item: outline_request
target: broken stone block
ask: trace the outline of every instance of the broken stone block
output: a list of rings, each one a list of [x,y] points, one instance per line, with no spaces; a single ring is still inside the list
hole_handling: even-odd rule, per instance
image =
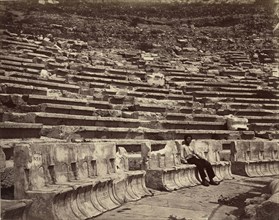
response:
[[[149,85],[156,86],[164,86],[165,84],[165,76],[161,73],[155,73],[147,75],[147,81]]]
[[[234,130],[232,131],[241,130],[248,130],[248,119],[244,118],[237,117],[233,115],[229,114],[231,115],[226,116],[227,122],[227,126],[228,130]]]

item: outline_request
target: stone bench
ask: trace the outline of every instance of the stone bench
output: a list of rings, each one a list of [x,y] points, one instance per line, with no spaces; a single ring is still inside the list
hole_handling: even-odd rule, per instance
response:
[[[142,168],[146,171],[146,186],[154,189],[170,191],[176,190],[185,187],[194,186],[200,183],[196,178],[195,165],[185,164],[181,164],[178,145],[174,141],[170,141],[165,144],[167,145],[162,150],[154,151],[151,150],[151,144],[148,142],[141,145]]]
[[[120,74],[121,75],[106,73],[98,72],[100,73],[92,72],[83,71],[78,74],[78,75],[82,76],[93,77],[101,78],[110,79],[123,80],[127,80],[127,76],[124,76]]]
[[[72,126],[70,125],[77,126],[96,126],[113,127],[134,128],[138,128],[139,126],[143,126],[149,122],[147,121],[141,120],[116,117],[110,117],[88,116],[79,115],[61,114],[53,113],[37,112],[32,113],[4,113],[3,120],[6,121],[22,122],[31,123],[40,123],[44,125],[65,125]]]
[[[257,94],[256,93],[248,92],[239,93],[237,92],[226,92],[208,91],[197,91],[192,94],[196,97],[225,97],[230,98],[228,97],[235,98],[256,98]]]
[[[22,123],[4,122],[0,122],[0,138],[5,138],[3,139],[12,138],[40,138],[41,134],[42,124],[38,124]]]
[[[0,69],[5,71],[8,72],[13,71],[24,72],[24,68],[22,67],[17,66],[15,65],[11,65],[10,63],[10,65],[2,63],[0,65]]]
[[[278,153],[279,149],[278,143],[274,141],[234,141],[231,146],[232,160],[232,173],[251,177],[260,176],[279,175],[279,157]]]
[[[225,130],[226,128],[226,126],[224,122],[213,122],[195,121],[176,121],[162,120],[164,121],[159,121],[163,128],[168,129],[186,129],[186,130],[190,129],[195,130],[193,129],[200,130],[198,129],[209,130]]]
[[[258,85],[254,85],[242,83],[240,82],[241,83],[234,82],[236,83],[228,82],[194,82],[190,84],[193,84],[191,85],[205,86],[216,87],[237,88],[256,89]]]
[[[273,115],[274,116],[245,116],[245,118],[247,118],[250,124],[251,123],[279,123],[279,120],[278,115],[275,111]]]
[[[9,55],[8,56],[4,55],[0,55],[0,59],[2,60],[6,60],[10,61],[19,62],[32,63],[33,61],[32,59],[28,59],[20,57],[13,56]]]
[[[230,69],[226,69],[226,70],[220,72],[220,76],[233,76],[231,75],[236,76],[241,76],[245,77],[246,75],[245,71],[237,70]]]
[[[137,87],[133,89],[138,92],[142,92],[149,93],[149,92],[154,93],[171,94],[177,94],[181,95],[182,93],[182,91],[180,90],[169,89],[157,88],[156,87],[152,88],[145,88]]]
[[[40,87],[28,85],[24,85],[13,83],[1,83],[0,86],[1,90],[6,93],[9,94],[26,94],[43,95],[47,95],[47,88],[45,87]]]
[[[257,116],[255,117],[264,116],[271,116],[279,113],[279,111],[273,110],[260,109],[256,109],[251,107],[252,108],[240,109],[235,109],[231,108],[225,109],[221,109],[217,110],[217,114],[220,115],[226,115],[233,114],[233,115],[237,114],[239,116]]]
[[[194,149],[210,162],[215,172],[216,178],[220,181],[226,179],[232,179],[231,166],[231,162],[229,161],[221,161],[220,156],[221,151],[222,153],[223,148],[222,143],[221,141],[209,140],[196,140],[198,141],[193,141],[193,149]]]
[[[224,102],[229,101],[230,103],[234,102],[235,103],[255,104],[279,104],[279,103],[278,99],[272,99],[254,98],[247,98],[231,97],[232,98],[226,97],[218,97],[218,99],[222,102]],[[203,102],[207,100],[206,99],[205,97],[195,97],[195,100],[199,102]]]
[[[16,77],[12,77],[0,76],[0,80],[3,82],[8,83],[13,83],[27,85],[37,86],[46,87],[50,89],[54,89],[67,90],[71,92],[73,92],[78,93],[80,88],[78,87],[80,86],[66,84],[51,82],[49,82],[41,80],[27,79],[22,79],[24,78],[19,79]]]
[[[47,143],[37,144],[19,144],[15,146],[14,151],[15,173],[15,199],[32,199],[33,201],[28,212],[28,219],[87,219],[101,214],[104,212],[115,208],[127,201],[134,201],[150,194],[144,183],[145,171],[128,171],[126,156],[126,151],[120,148],[116,154],[115,143],[89,143],[73,144],[69,143],[59,144]]]
[[[166,113],[165,116],[166,114],[165,118],[168,120],[174,120],[187,121],[191,120],[195,121],[210,122],[225,122],[225,118],[223,116],[208,114],[194,114],[176,113]]]
[[[60,104],[71,105],[82,106],[86,106],[88,102],[86,99],[77,99],[62,97],[52,97],[40,95],[24,95],[22,97],[25,102],[30,105],[36,105],[46,103]]]
[[[37,72],[36,74],[32,73],[28,73],[14,72],[14,71],[11,73],[9,73],[9,76],[20,78],[26,79],[30,79],[46,81],[50,82],[59,83],[65,83],[66,81],[66,79],[62,78],[50,78],[46,79],[40,78],[40,76]]]
[[[255,136],[260,138],[269,139],[267,140],[279,139],[279,132],[276,130],[262,130],[260,131],[255,131]]]
[[[235,102],[231,102],[227,101],[229,102],[217,102],[222,106],[227,106],[228,108],[240,110],[251,109],[256,107],[257,108],[262,111],[263,110],[277,110],[279,109],[279,105],[277,104],[261,104],[263,103],[258,104],[246,103]],[[212,103],[205,103],[205,106],[208,107],[213,107]]]
[[[147,92],[149,93],[133,91],[128,91],[127,96],[133,97],[136,98],[148,98],[152,99],[163,100],[168,101],[166,100],[175,101],[192,101],[193,98],[192,95],[185,95],[173,94],[155,93]],[[107,94],[108,95],[116,95],[116,90],[108,89],[99,89],[97,88],[93,90],[97,92],[102,92]]]
[[[144,82],[132,81],[116,79],[105,78],[101,78],[92,76],[73,75],[67,75],[70,77],[75,81],[79,81],[94,82],[103,83],[117,86],[124,87],[133,87],[137,86],[144,87],[151,87],[150,85]]]
[[[223,139],[252,139],[254,136],[254,131],[242,131],[214,130],[196,130],[174,129],[153,129],[142,127],[136,128],[114,127],[88,126],[47,126],[45,125],[42,130],[42,136],[46,136],[55,138],[59,138],[59,133],[63,134],[63,130],[68,131],[72,131],[77,134],[84,138],[110,139],[119,138],[131,138],[142,139],[159,140],[182,139],[185,134],[188,134],[200,139],[214,139],[218,140]]]
[[[18,41],[12,40],[6,40],[4,39],[0,41],[2,42],[2,43],[7,45],[12,44],[10,45],[24,46],[34,49],[38,48],[39,46],[39,45],[28,43]]]

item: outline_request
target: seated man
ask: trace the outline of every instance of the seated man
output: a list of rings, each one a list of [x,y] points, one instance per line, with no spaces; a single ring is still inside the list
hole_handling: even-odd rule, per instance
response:
[[[185,146],[183,151],[184,155],[185,156],[181,158],[181,162],[183,163],[194,164],[196,165],[199,173],[202,180],[201,184],[205,186],[214,185],[219,185],[219,182],[215,182],[213,179],[215,176],[215,174],[212,168],[212,165],[201,155],[197,152],[193,148],[191,145],[192,139],[192,137],[188,135],[184,135],[184,140],[182,144]],[[206,178],[205,169],[206,171],[210,181],[208,182],[206,179]]]

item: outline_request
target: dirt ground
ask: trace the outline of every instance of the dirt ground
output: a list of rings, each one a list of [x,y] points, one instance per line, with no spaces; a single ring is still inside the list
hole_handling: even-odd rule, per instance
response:
[[[236,179],[223,181],[219,186],[209,186],[211,187],[198,186],[182,189],[172,192],[164,192],[154,191],[154,196],[141,199],[140,201],[127,203],[116,209],[103,214],[95,219],[100,220],[120,219],[123,220],[139,220],[143,219],[148,220],[201,220],[209,219],[214,220],[227,220],[240,219],[247,220],[252,218],[251,214],[256,213],[253,208],[245,212],[245,206],[249,203],[247,199],[252,199],[256,197],[261,197],[268,193],[266,186],[271,180],[279,177],[271,177],[251,178],[238,176],[234,176]]]

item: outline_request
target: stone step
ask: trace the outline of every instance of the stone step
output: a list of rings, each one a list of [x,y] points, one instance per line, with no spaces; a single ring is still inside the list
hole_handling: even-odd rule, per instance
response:
[[[45,104],[40,104],[37,109],[38,109],[42,112],[53,113],[62,114],[81,115],[88,116],[92,116],[96,110],[96,108],[94,107],[81,106],[69,105],[61,104],[43,103]],[[31,109],[31,106],[30,107]]]
[[[22,67],[11,65],[4,64],[0,64],[0,69],[6,71],[13,71],[24,72],[25,69]]]
[[[142,139],[159,140],[184,139],[183,138],[185,134],[192,135],[196,139],[215,139],[219,140],[230,139],[250,139],[254,138],[254,131],[239,131],[217,130],[192,130],[178,129],[172,130],[162,129],[134,128],[116,128],[106,127],[84,126],[44,126],[42,130],[42,136],[44,136],[61,139],[65,136],[65,131],[74,133],[81,136],[82,138],[97,139],[133,139],[138,140]]]
[[[137,103],[133,105],[129,108],[129,110],[134,111],[139,111],[154,112],[158,112],[156,113],[162,112],[175,111],[175,107],[176,107],[176,111],[180,111],[182,113],[192,113],[192,108],[183,107],[179,106],[168,106],[161,104]]]
[[[246,93],[244,92],[249,93],[254,93],[256,94],[261,91],[259,89],[245,88],[234,88],[220,87],[220,91],[224,91],[238,93],[244,93],[242,92]],[[279,91],[272,89],[268,90],[268,91],[273,93],[274,94],[278,94]]]
[[[279,117],[277,116],[245,116],[245,118],[247,118],[249,123],[279,123]]]
[[[64,114],[50,113],[36,112],[34,113],[4,113],[3,118],[4,121],[20,122],[31,123],[41,123],[45,125],[56,125],[89,126],[99,126],[112,127],[131,128],[146,127],[156,129],[161,129],[161,128],[170,130],[173,129],[184,129],[191,130],[195,129],[212,130],[226,130],[225,122],[213,122],[191,121],[179,121],[157,120],[149,120],[114,117],[85,116]]]
[[[50,56],[43,54],[45,53],[35,52],[30,52],[26,53],[28,57],[29,58],[33,58],[31,59],[38,57],[44,59],[48,59],[49,57]]]
[[[39,74],[41,70],[37,69],[30,68],[26,68],[24,72],[35,75],[39,75]]]
[[[227,115],[231,114],[239,116],[274,116],[279,115],[279,110],[270,110],[258,109],[252,108],[249,108],[245,109],[223,109],[217,110],[216,114],[221,115]]]
[[[262,83],[262,81],[255,77],[251,77],[247,76],[244,78],[245,77],[238,79],[232,79],[231,78],[230,83],[241,83],[255,85],[260,85],[258,84]]]
[[[13,40],[9,40],[3,39],[0,41],[5,45],[10,45],[21,46],[25,46],[29,48],[36,49],[40,46],[39,45],[28,43],[17,41]]]
[[[230,76],[228,77],[233,76],[241,76],[245,77],[246,75],[245,71],[237,70],[225,70],[220,72],[220,76]]]
[[[91,72],[83,71],[77,74],[80,76],[91,77],[93,77],[107,79],[126,80],[127,80],[127,76],[114,74],[102,72],[101,73]]]
[[[24,85],[12,83],[0,83],[0,87],[3,93],[4,92],[10,94],[26,94],[43,95],[47,95],[47,88],[45,87],[37,87],[29,85]]]
[[[62,97],[41,96],[39,96],[41,95],[25,95],[21,98],[29,105],[36,105],[45,103],[54,104],[70,105],[75,106],[85,106],[98,108],[105,109],[111,109],[112,107],[110,103],[106,101],[102,101],[88,100],[84,98],[82,99],[78,99]],[[55,108],[55,106],[53,105],[51,106],[50,104],[49,108]]]
[[[278,110],[279,108],[279,104],[253,104],[249,103],[225,102],[217,102],[222,106],[226,106],[226,108],[237,109],[241,109],[245,110],[246,109],[250,109],[254,108],[264,110]],[[206,104],[205,102],[205,107],[213,107],[212,103],[211,103]]]
[[[248,92],[238,93],[240,92],[226,92],[208,91],[197,91],[192,94],[196,97],[213,97],[217,98],[220,97],[235,98],[233,99],[240,98],[258,98],[258,95],[256,93]],[[275,96],[277,96],[276,94]]]
[[[169,84],[173,86],[174,85],[176,84],[174,83],[181,82],[204,82],[207,78],[206,76],[202,77],[180,77],[176,76],[178,77],[167,77],[166,80],[168,83]]]
[[[40,123],[44,125],[56,125],[79,126],[97,126],[127,128],[137,128],[140,126],[144,127],[150,122],[142,120],[134,119],[123,118],[111,117],[87,116],[74,115],[64,114],[50,113],[38,112],[36,113],[4,113],[3,119],[6,121],[20,122],[31,123]]]
[[[262,130],[260,131],[255,131],[255,136],[261,138],[272,140],[273,139],[279,139],[279,134],[278,130]]]
[[[192,95],[187,95],[171,94],[153,93],[149,92],[149,93],[140,92],[132,91],[127,91],[127,93],[126,95],[130,97],[142,98],[146,98],[162,100],[181,101],[192,101],[193,98]],[[97,88],[93,90],[96,92],[98,92],[103,94],[112,95],[116,95],[117,91],[118,90],[112,89],[99,89]]]
[[[9,55],[0,55],[0,59],[1,61],[6,60],[11,61],[18,62],[22,63],[20,62],[31,63],[34,61],[32,59],[28,59],[20,57],[13,56]]]
[[[44,103],[51,103],[60,104],[71,105],[82,106],[86,106],[88,101],[85,99],[77,99],[61,97],[55,97],[40,95],[23,95],[22,97],[25,102],[29,105],[36,105]]]
[[[278,99],[274,99],[258,98],[240,98],[236,97],[235,99],[234,97],[234,102],[248,103],[259,104],[279,104],[279,100]]]
[[[104,73],[106,71],[106,67],[104,66],[95,66],[87,65],[83,65],[82,70],[87,72],[94,73]]]
[[[222,122],[213,122],[195,121],[169,121],[165,120],[163,121],[159,121],[163,128],[166,129],[179,129],[194,130],[194,129],[198,130],[202,129],[203,130],[226,130],[226,123]]]
[[[198,117],[197,115],[188,114],[180,113],[175,113],[169,112],[165,114],[166,119],[169,120],[190,120],[199,121],[199,119],[202,119],[202,121],[206,121],[213,122],[217,121],[217,117],[222,118],[223,118],[222,116],[208,115],[208,117],[204,117],[202,114],[202,117]]]
[[[49,82],[62,83],[66,83],[66,79],[64,78],[57,78],[59,77],[52,78],[50,77],[46,79],[42,78],[41,79],[39,73],[33,74],[34,73],[17,72],[13,71],[13,72],[8,74],[8,76],[6,73],[6,76],[13,77],[21,78],[26,79],[31,79],[44,81]]]
[[[153,93],[157,93],[172,94],[180,94],[180,95],[182,94],[182,90],[171,89],[155,88],[148,88],[136,87],[135,86],[134,91],[141,92],[149,93],[147,92]]]
[[[257,85],[247,84],[239,82],[234,83],[226,82],[228,83],[222,82],[194,82],[191,84],[199,86],[214,87],[222,87],[227,88],[225,87],[232,88],[230,87],[235,88],[250,88],[255,89],[259,86]]]
[[[5,122],[0,122],[0,138],[6,138],[4,139],[11,138],[40,138],[40,133],[43,126],[40,124],[21,123]]]
[[[22,67],[27,68],[31,68],[40,70],[45,68],[45,64],[33,63],[22,63]]]
[[[279,122],[275,123],[271,123],[273,122],[269,123],[251,123],[249,126],[249,130],[257,131],[272,130],[278,130],[279,126]]]
[[[21,67],[22,65],[22,63],[17,61],[4,60],[0,60],[1,64],[5,65],[16,66]]]
[[[79,86],[67,84],[58,83],[42,81],[42,80],[24,79],[19,79],[16,77],[10,77],[0,76],[0,80],[1,82],[14,83],[20,84],[27,85],[37,86],[46,87],[50,89],[54,89],[67,90],[71,92],[73,92],[78,93],[80,88]]]
[[[54,62],[48,62],[47,65],[48,68],[51,69],[55,69],[58,68],[56,69],[60,68],[61,69],[65,69],[66,68],[66,64]]]
[[[173,77],[178,77],[178,78],[182,77],[182,78],[184,77],[193,79],[191,78],[198,78],[196,79],[204,78],[202,79],[214,78],[215,76],[216,75],[207,74],[197,73],[195,74],[184,71],[185,72],[169,72],[165,73],[166,78],[169,79]]]
[[[151,87],[150,85],[144,82],[133,81],[123,80],[113,79],[109,79],[93,77],[84,76],[76,75],[67,75],[75,81],[78,82],[78,81],[95,82],[107,84],[123,87],[133,87],[137,86],[144,87]]]

